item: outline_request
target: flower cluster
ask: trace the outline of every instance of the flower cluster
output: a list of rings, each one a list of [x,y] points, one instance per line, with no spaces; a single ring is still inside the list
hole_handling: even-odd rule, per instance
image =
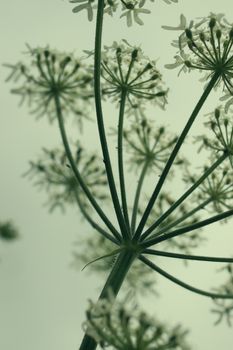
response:
[[[0,238],[3,240],[8,241],[13,240],[17,238],[18,238],[19,234],[17,229],[14,224],[10,221],[5,221],[7,222],[0,222]]]
[[[219,299],[214,299],[215,307],[215,308],[211,310],[213,313],[217,314],[218,317],[215,323],[215,324],[219,324],[221,321],[225,319],[228,325],[228,326],[232,326],[233,312],[233,304],[232,300],[228,300],[224,299],[223,300]],[[233,268],[232,264],[227,264],[223,269],[227,272],[228,276],[226,283],[225,283],[216,290],[221,293],[232,294],[233,292]]]
[[[52,210],[57,207],[64,209],[65,204],[72,204],[76,203],[85,207],[85,209],[89,208],[87,200],[70,167],[64,150],[57,149],[51,150],[43,149],[43,155],[36,161],[31,161],[29,171],[25,174],[36,178],[35,184],[45,189],[48,195],[48,202],[51,211]],[[86,184],[97,199],[103,200],[107,198],[105,191],[107,181],[101,160],[94,154],[89,156],[80,145],[76,145],[75,162]]]
[[[166,65],[167,68],[175,68],[181,65],[181,71],[185,71],[195,69],[206,72],[208,77],[213,75],[215,73],[219,73],[219,80],[217,81],[223,80],[225,87],[230,94],[233,92],[232,87],[233,57],[233,25],[228,22],[222,14],[211,14],[204,18],[200,18],[195,21],[191,21],[188,26],[186,19],[182,14],[180,24],[178,27],[171,28],[173,27],[164,26],[165,29],[181,30],[182,32],[177,42],[174,42],[174,46],[178,47],[179,51],[175,58],[176,62],[173,64]]]
[[[170,136],[165,127],[161,127],[155,128],[152,122],[143,118],[144,119],[138,120],[134,119],[128,129],[124,129],[124,136],[129,154],[131,158],[131,164],[135,167],[141,167],[146,164],[148,165],[149,171],[153,171],[155,167],[161,171],[163,168],[177,139],[177,137]],[[183,160],[178,160],[175,164],[181,164]]]
[[[147,58],[140,47],[133,47],[124,40],[122,40],[119,44],[115,42],[109,47],[105,46],[105,50],[102,54],[102,59],[103,95],[111,96],[118,101],[120,95],[123,91],[127,94],[127,98],[131,106],[138,105],[144,100],[150,100],[156,103],[162,108],[166,102],[166,91],[163,87],[161,75],[157,69],[155,61],[152,61]]]
[[[84,266],[88,265],[88,269],[95,273],[108,273],[110,268],[112,267],[117,257],[117,253],[112,256],[108,256],[108,254],[114,251],[116,247],[113,243],[106,239],[100,235],[83,240],[81,243],[79,239],[77,242],[78,250],[73,252],[74,259],[72,265],[72,266],[80,268],[80,264],[83,264]],[[124,282],[123,289],[125,292],[135,296],[141,295],[145,295],[145,293],[156,293],[155,289],[154,289],[156,281],[153,275],[152,278],[152,271],[149,269],[138,260],[136,260],[129,271]],[[97,261],[96,259],[100,257],[104,257]]]
[[[210,117],[209,121],[205,124],[207,128],[212,130],[214,137],[210,138],[205,135],[202,135],[196,138],[201,141],[201,145],[200,150],[204,147],[211,149],[214,153],[212,158],[216,158],[216,153],[226,153],[230,161],[231,166],[233,169],[233,127],[232,118],[225,113],[223,106],[218,107],[213,113],[210,113]]]
[[[20,82],[20,85],[11,91],[21,97],[21,104],[26,100],[31,108],[31,112],[35,114],[38,118],[46,114],[51,123],[56,118],[55,98],[59,97],[61,106],[66,115],[72,112],[81,126],[83,117],[88,117],[88,105],[90,105],[90,99],[93,95],[92,86],[92,77],[87,67],[81,61],[76,59],[73,55],[62,53],[46,48],[39,48],[33,49],[29,48],[29,53],[30,59],[28,64],[18,63],[14,65],[7,64],[6,66],[12,70],[6,81],[13,80],[14,84]]]
[[[103,349],[108,348],[116,350],[127,350],[131,349],[150,350],[168,349],[179,350],[189,350],[190,348],[186,341],[187,331],[183,330],[181,326],[177,326],[171,329],[142,312],[134,308],[128,310],[120,303],[113,304],[112,301],[108,301],[106,300],[101,300],[96,304],[90,303],[90,306],[87,312],[87,321],[85,325],[86,330],[100,345]]]
[[[206,179],[198,188],[195,201],[204,208],[214,213],[220,213],[229,209],[233,209],[233,171],[227,167],[218,167],[214,172],[209,175]],[[194,175],[189,175],[185,180],[191,184],[195,183],[198,178]]]
[[[148,3],[148,0],[105,0],[105,13],[106,13],[112,16],[121,6],[121,13],[120,18],[125,17],[127,22],[127,26],[132,26],[133,22],[143,26],[143,22],[140,17],[141,14],[149,14],[152,12],[145,8],[145,4]],[[87,13],[88,20],[91,21],[93,20],[94,11],[97,7],[97,0],[70,0],[70,3],[78,4],[73,8],[73,12],[76,13],[85,10]],[[162,0],[168,4],[179,2],[178,0]],[[154,0],[149,1],[154,2]]]

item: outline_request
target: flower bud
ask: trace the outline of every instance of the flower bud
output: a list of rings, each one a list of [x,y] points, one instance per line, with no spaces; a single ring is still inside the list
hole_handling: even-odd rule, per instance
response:
[[[186,30],[185,28],[185,33],[187,38],[191,40],[193,39],[192,35],[192,31],[191,30],[187,28]]]
[[[138,54],[138,49],[134,49],[132,52],[131,57],[132,55],[132,59],[136,59]]]
[[[214,27],[216,24],[216,19],[215,18],[211,18],[209,23],[209,27],[210,29],[214,28]]]

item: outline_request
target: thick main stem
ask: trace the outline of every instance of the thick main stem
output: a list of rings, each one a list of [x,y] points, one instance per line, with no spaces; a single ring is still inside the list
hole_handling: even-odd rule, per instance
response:
[[[102,31],[103,24],[104,4],[104,0],[99,0],[98,3],[95,39],[94,67],[94,89],[96,110],[97,122],[98,126],[99,136],[101,144],[105,167],[112,199],[112,200],[117,218],[122,234],[124,238],[128,238],[129,234],[121,209],[113,175],[106,137],[102,111],[101,94],[100,76],[101,68],[101,53]]]
[[[107,299],[109,296],[109,291],[115,298],[119,291],[129,269],[135,259],[136,259],[137,255],[135,252],[125,250],[120,253],[107,280],[101,293],[98,299]],[[79,350],[96,350],[97,344],[95,340],[86,333],[81,344]]]
[[[216,72],[213,76],[193,111],[180,136],[178,139],[176,144],[167,162],[158,182],[152,195],[150,199],[143,215],[137,229],[135,233],[134,239],[137,240],[140,236],[145,225],[149,215],[157,198],[169,172],[172,165],[179,151],[181,146],[191,127],[209,94],[215,85],[219,77],[220,73]]]

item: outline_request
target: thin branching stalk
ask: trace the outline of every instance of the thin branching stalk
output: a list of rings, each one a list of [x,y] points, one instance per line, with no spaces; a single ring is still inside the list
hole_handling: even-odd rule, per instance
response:
[[[184,288],[194,293],[198,294],[215,299],[215,298],[224,299],[233,299],[233,294],[226,294],[209,292],[192,286],[184,282],[170,274],[165,271],[149,260],[143,256],[139,256],[141,257],[139,259],[143,262],[149,267],[174,283],[179,285]]]
[[[130,231],[129,219],[128,212],[127,199],[125,185],[124,167],[123,156],[123,132],[124,116],[125,106],[127,94],[127,89],[123,89],[121,94],[120,105],[119,117],[118,126],[118,159],[119,179],[121,192],[122,206],[125,221],[127,226],[128,232]]]
[[[109,154],[106,136],[103,117],[101,98],[100,74],[101,68],[101,53],[102,31],[103,24],[104,4],[104,0],[99,0],[98,3],[95,38],[95,43],[94,66],[94,88],[95,98],[96,112],[99,134],[102,150],[105,167],[108,180],[113,203],[118,221],[121,230],[122,236],[126,239],[130,236],[122,213],[116,188]]]
[[[91,216],[85,208],[85,207],[79,197],[79,195],[76,190],[75,193],[75,197],[79,208],[83,216],[91,226],[103,236],[109,240],[116,244],[120,243],[106,231],[98,224],[93,220]]]
[[[134,236],[134,240],[138,240],[142,232],[147,220],[150,213],[164,183],[172,165],[188,133],[203,105],[219,78],[220,74],[218,71],[212,77],[210,81],[193,111],[180,136],[178,139],[176,144],[166,164],[157,184],[152,195],[150,199],[143,215]]]
[[[141,239],[143,240],[157,227],[178,207],[194,190],[196,190],[203,181],[221,164],[223,163],[223,162],[228,156],[227,152],[224,152],[212,166],[208,168],[200,178],[172,205],[171,206],[160,218],[151,225],[149,229],[148,229],[142,234]]]
[[[141,246],[144,247],[148,247],[166,240],[192,231],[209,225],[218,221],[224,220],[225,219],[233,215],[233,209],[227,211],[209,218],[190,225],[188,225],[168,233],[153,239],[149,239],[143,242],[142,242]]]
[[[131,228],[132,234],[134,233],[135,229],[137,216],[138,212],[138,208],[140,196],[144,180],[150,163],[148,161],[144,163],[140,176],[138,182],[134,200],[132,215],[131,224]]]
[[[109,220],[104,213],[89,190],[77,168],[71,152],[65,129],[64,124],[61,107],[60,103],[59,96],[55,95],[55,102],[58,121],[61,136],[66,153],[68,159],[70,163],[70,165],[79,184],[82,188],[93,207],[106,225],[113,234],[118,241],[120,241],[121,237],[116,229]]]

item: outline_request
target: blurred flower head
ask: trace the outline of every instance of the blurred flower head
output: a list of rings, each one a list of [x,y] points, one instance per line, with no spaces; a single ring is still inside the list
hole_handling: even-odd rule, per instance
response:
[[[12,93],[20,95],[22,104],[25,100],[31,108],[31,112],[35,114],[38,118],[42,116],[46,115],[51,123],[56,118],[55,97],[59,97],[62,109],[67,115],[71,112],[76,116],[76,119],[81,126],[83,117],[88,117],[88,105],[90,105],[90,99],[93,95],[92,88],[92,77],[87,67],[81,61],[77,59],[71,54],[62,53],[48,48],[41,48],[31,49],[29,46],[28,59],[28,63],[18,63],[14,65],[5,64],[11,71],[6,81],[12,80],[18,87],[11,89]]]
[[[217,153],[226,153],[229,159],[231,167],[233,168],[233,122],[230,113],[226,113],[223,106],[219,106],[221,107],[216,108],[214,112],[208,114],[210,120],[204,124],[208,129],[212,131],[212,136],[202,135],[196,138],[200,143],[201,145],[199,149],[205,148],[212,151],[212,158],[216,158]]]
[[[187,331],[183,330],[181,326],[170,328],[161,323],[144,313],[132,307],[127,309],[122,303],[110,301],[106,300],[100,300],[97,304],[90,303],[90,307],[87,311],[87,320],[85,324],[85,329],[100,345],[103,349],[107,348],[111,349],[126,350],[132,349],[133,350],[157,350],[162,349],[189,350],[190,348],[186,341]]]
[[[200,204],[203,203],[203,210],[204,208],[213,213],[220,213],[227,210],[233,209],[233,170],[227,166],[223,167],[219,167],[206,178],[199,186],[195,195],[195,201]],[[190,184],[195,183],[198,179],[198,177],[192,174],[192,175],[187,176],[185,180]]]
[[[51,150],[43,149],[43,155],[36,161],[31,161],[29,171],[25,174],[32,178],[36,178],[35,184],[41,188],[46,190],[48,197],[48,204],[51,210],[57,207],[64,209],[65,205],[70,204],[76,204],[84,206],[86,210],[90,208],[89,203],[86,198],[73,173],[66,156],[65,151],[58,149]],[[97,199],[103,200],[107,198],[105,191],[107,181],[101,159],[100,159],[94,154],[88,155],[80,145],[76,145],[75,160],[77,166],[86,184]]]

